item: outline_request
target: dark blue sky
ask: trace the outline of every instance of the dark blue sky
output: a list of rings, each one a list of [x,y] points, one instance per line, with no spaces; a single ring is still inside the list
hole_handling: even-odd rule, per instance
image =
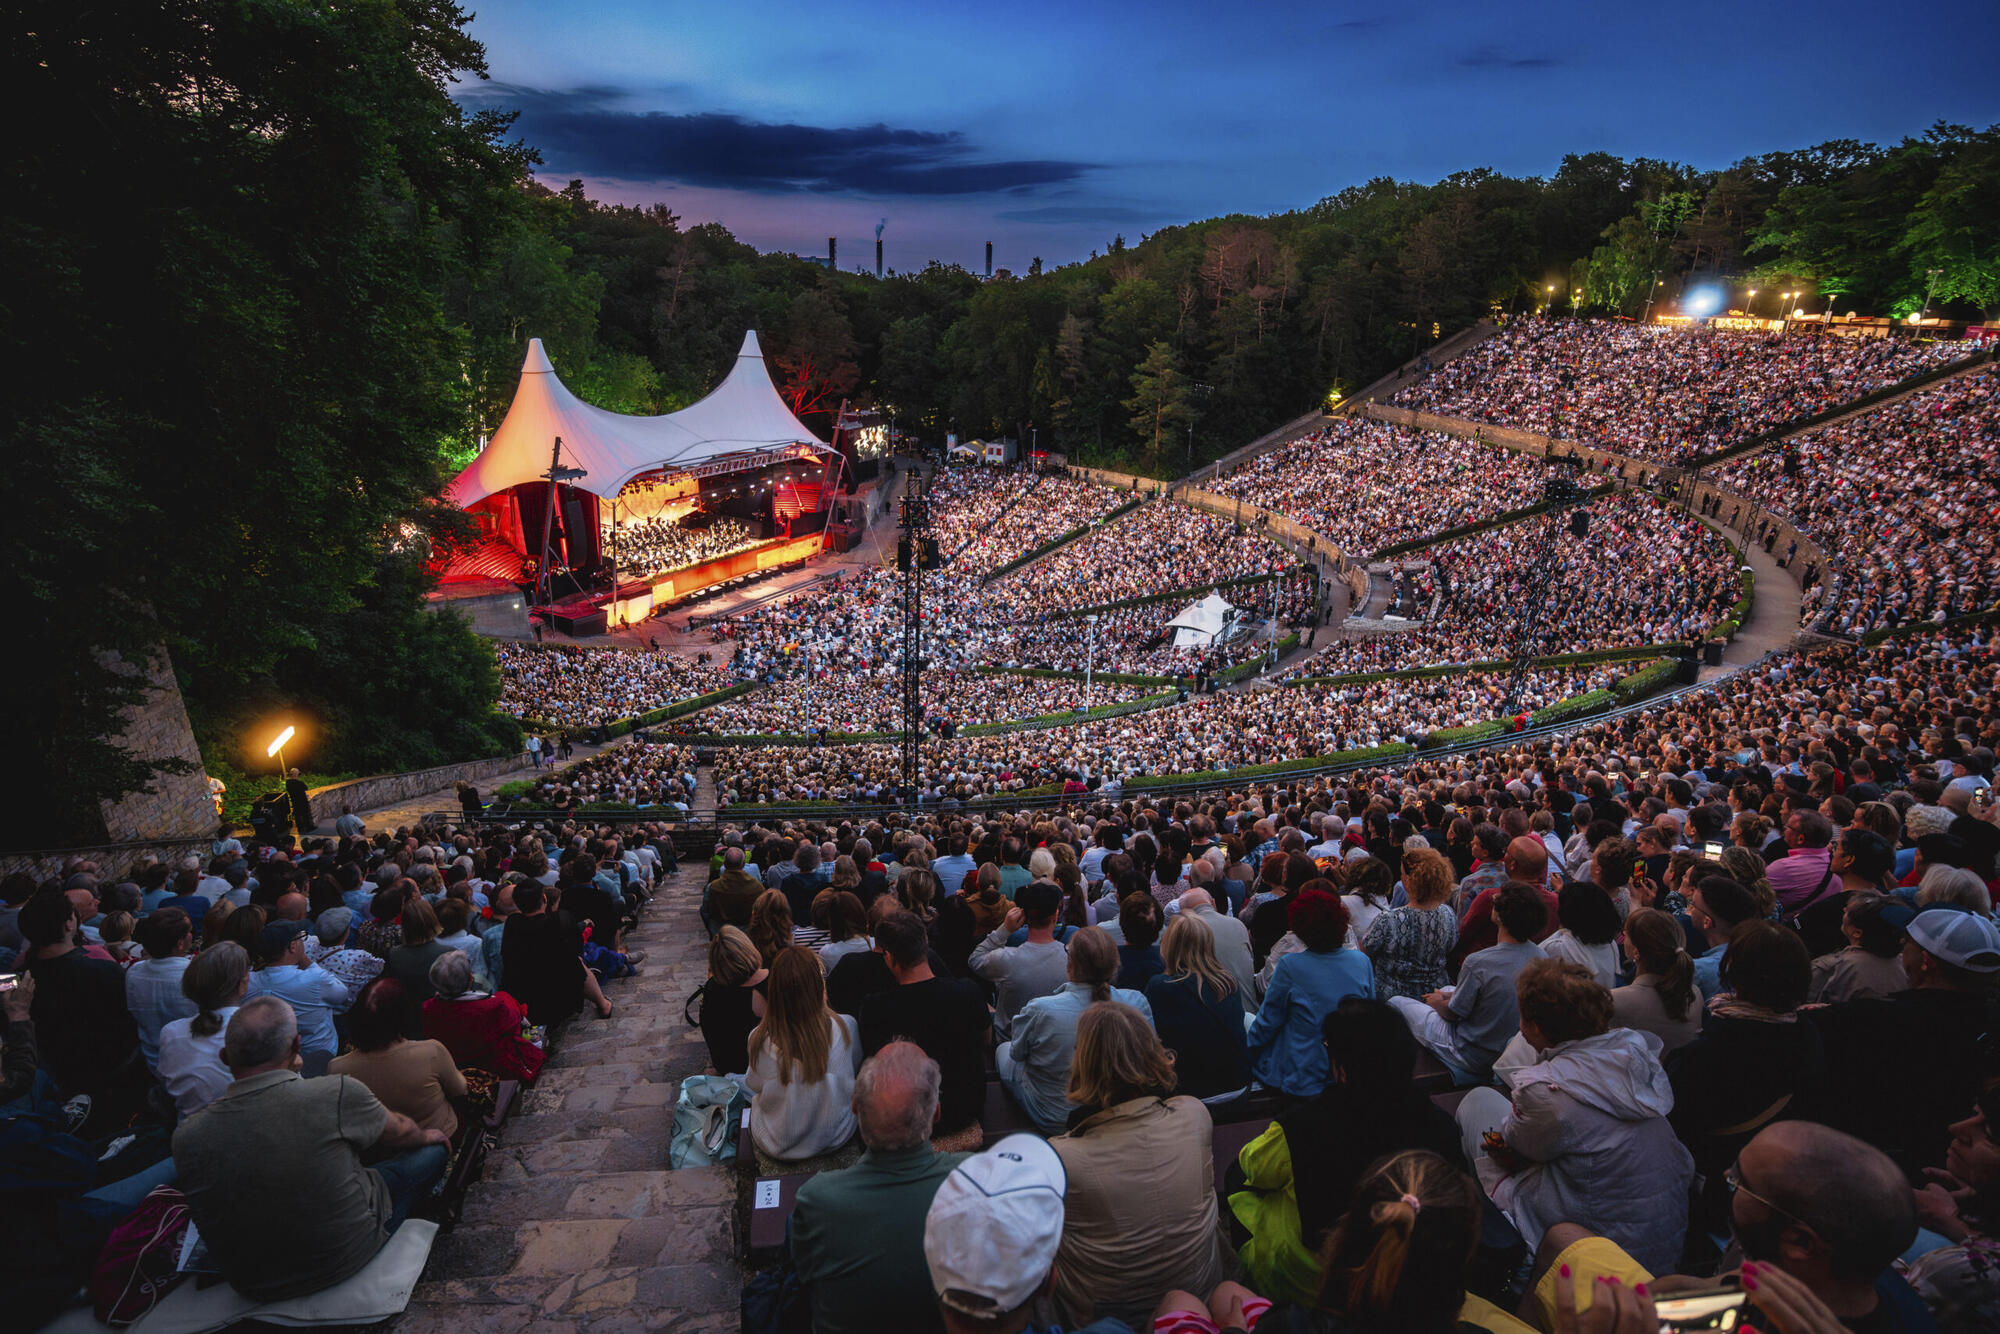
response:
[[[690,222],[717,221],[759,248],[823,254],[827,235],[839,235],[843,268],[871,262],[874,227],[885,218],[888,265],[913,269],[936,257],[977,269],[989,239],[1000,267],[1078,260],[1113,237],[1223,213],[1290,210],[1377,175],[1425,182],[1474,166],[1546,176],[1567,152],[1605,151],[1720,167],[1753,153],[1844,137],[1890,143],[1942,119],[1981,127],[2000,119],[2000,6],[1995,0],[1634,3],[1225,4],[1171,0],[970,5],[830,0],[682,4],[647,0],[477,0],[473,33],[487,45],[493,81],[465,89],[466,98],[520,109],[519,132],[542,150],[551,184],[581,176],[597,198],[667,204]]]

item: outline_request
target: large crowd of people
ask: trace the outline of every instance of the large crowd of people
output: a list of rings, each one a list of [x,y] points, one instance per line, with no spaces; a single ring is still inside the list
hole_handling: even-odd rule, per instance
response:
[[[685,816],[690,808],[696,787],[694,757],[678,745],[641,739],[605,749],[572,764],[538,775],[519,801],[523,807],[567,811],[597,805],[617,804],[642,809],[661,807]]]
[[[1053,608],[1099,606],[1132,598],[1176,591],[1198,592],[1243,576],[1278,573],[1297,562],[1273,541],[1253,529],[1241,530],[1231,521],[1174,501],[1151,502],[993,583],[986,591],[986,605],[1007,620],[1041,614]]]
[[[1439,664],[1505,660],[1512,656],[1529,602],[1541,603],[1531,649],[1537,656],[1691,642],[1722,621],[1741,596],[1737,565],[1725,540],[1688,513],[1642,493],[1622,492],[1592,501],[1580,511],[1588,516],[1588,534],[1579,540],[1568,530],[1573,514],[1539,517],[1480,533],[1428,554],[1430,572],[1419,579],[1419,604],[1435,608],[1424,628],[1335,640],[1295,672],[1315,674],[1393,670]],[[1552,569],[1537,562],[1544,547],[1555,553]]]
[[[566,730],[579,730],[634,716],[722,688],[730,682],[716,668],[667,654],[618,649],[498,640],[493,646],[503,685],[498,708],[513,716]]]
[[[1876,410],[1847,419],[1720,468],[1710,475],[1717,483],[1790,521],[1828,552],[1833,577],[1814,586],[1840,588],[1831,607],[1809,595],[1804,614],[1847,636],[1916,619],[1941,619],[1990,606],[2000,594],[2000,526],[1993,519],[2000,511],[2000,372],[1990,367],[1960,375]]]
[[[1359,559],[1384,548],[1414,541],[1541,501],[1546,467],[1535,457],[1437,432],[1417,431],[1359,416],[1349,416],[1284,444],[1207,485],[1211,491],[1266,508],[1313,530],[1350,558]]]
[[[960,802],[1052,784],[1073,790],[1116,789],[1129,778],[1240,768],[1421,738],[1432,731],[1499,719],[1508,674],[1480,672],[1409,681],[1395,680],[1340,686],[1307,686],[1200,696],[1185,702],[1118,717],[998,736],[934,738],[923,749],[922,791],[929,802]],[[866,802],[891,796],[900,783],[900,747],[884,742],[836,746],[737,748],[717,754],[715,773],[720,806],[784,802]],[[1536,669],[1525,679],[1521,707],[1530,710],[1597,690],[1630,666]]]
[[[605,528],[602,540],[607,557],[615,548],[621,578],[646,578],[705,562],[757,544],[762,540],[749,524],[728,515],[703,515],[697,526],[687,526],[682,520],[653,517],[620,522]]]
[[[1070,532],[1095,523],[1131,498],[1125,493],[1077,479],[1013,468],[1001,469],[970,465],[944,468],[936,474],[929,492],[931,521],[942,551],[955,573],[984,576],[1027,553]]]
[[[900,732],[903,724],[900,665],[887,661],[872,670],[819,671],[785,680],[678,720],[678,729],[692,734],[735,735],[807,735]],[[928,671],[922,677],[926,729],[948,735],[965,726],[1022,721],[1138,700],[1160,688],[1093,680],[1086,699],[1086,683],[1080,678],[993,674],[960,668]]]
[[[438,825],[247,846],[224,830],[206,855],[171,863],[145,858],[121,880],[79,857],[44,882],[17,872],[0,881],[0,968],[4,968],[4,1093],[0,1093],[0,1262],[12,1329],[35,1330],[84,1290],[122,1328],[195,1274],[216,1274],[253,1303],[309,1298],[362,1273],[408,1218],[449,1218],[448,1170],[478,1154],[501,1081],[534,1084],[564,1025],[587,1010],[608,1019],[619,984],[645,963],[622,939],[677,861],[663,828],[458,829]]]
[[[1392,404],[1447,416],[1486,421],[1675,465],[1894,384],[1966,354],[1970,344],[1791,333],[1787,336],[1574,319],[1530,319],[1515,322],[1393,395]]]

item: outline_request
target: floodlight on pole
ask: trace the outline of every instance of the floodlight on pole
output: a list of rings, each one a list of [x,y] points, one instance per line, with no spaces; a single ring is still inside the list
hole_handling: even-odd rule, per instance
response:
[[[287,725],[272,741],[267,748],[267,758],[274,758],[280,755],[283,748],[295,735],[295,728]]]

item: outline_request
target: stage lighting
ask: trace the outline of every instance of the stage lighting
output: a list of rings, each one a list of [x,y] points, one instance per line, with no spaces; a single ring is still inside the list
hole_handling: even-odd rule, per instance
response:
[[[1704,284],[1689,289],[1682,302],[1682,311],[1693,319],[1706,319],[1712,317],[1723,309],[1726,299],[1725,293],[1715,285]]]
[[[282,749],[295,735],[295,728],[287,725],[267,747],[267,758],[274,758],[278,756]]]

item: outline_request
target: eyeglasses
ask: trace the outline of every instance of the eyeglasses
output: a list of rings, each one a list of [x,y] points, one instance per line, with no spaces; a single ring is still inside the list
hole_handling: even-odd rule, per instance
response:
[[[1816,1229],[1809,1223],[1744,1184],[1738,1164],[1733,1163],[1724,1171],[1724,1180],[1732,1195],[1739,1193],[1748,1196],[1773,1212],[1783,1216],[1799,1226],[1816,1233]]]

